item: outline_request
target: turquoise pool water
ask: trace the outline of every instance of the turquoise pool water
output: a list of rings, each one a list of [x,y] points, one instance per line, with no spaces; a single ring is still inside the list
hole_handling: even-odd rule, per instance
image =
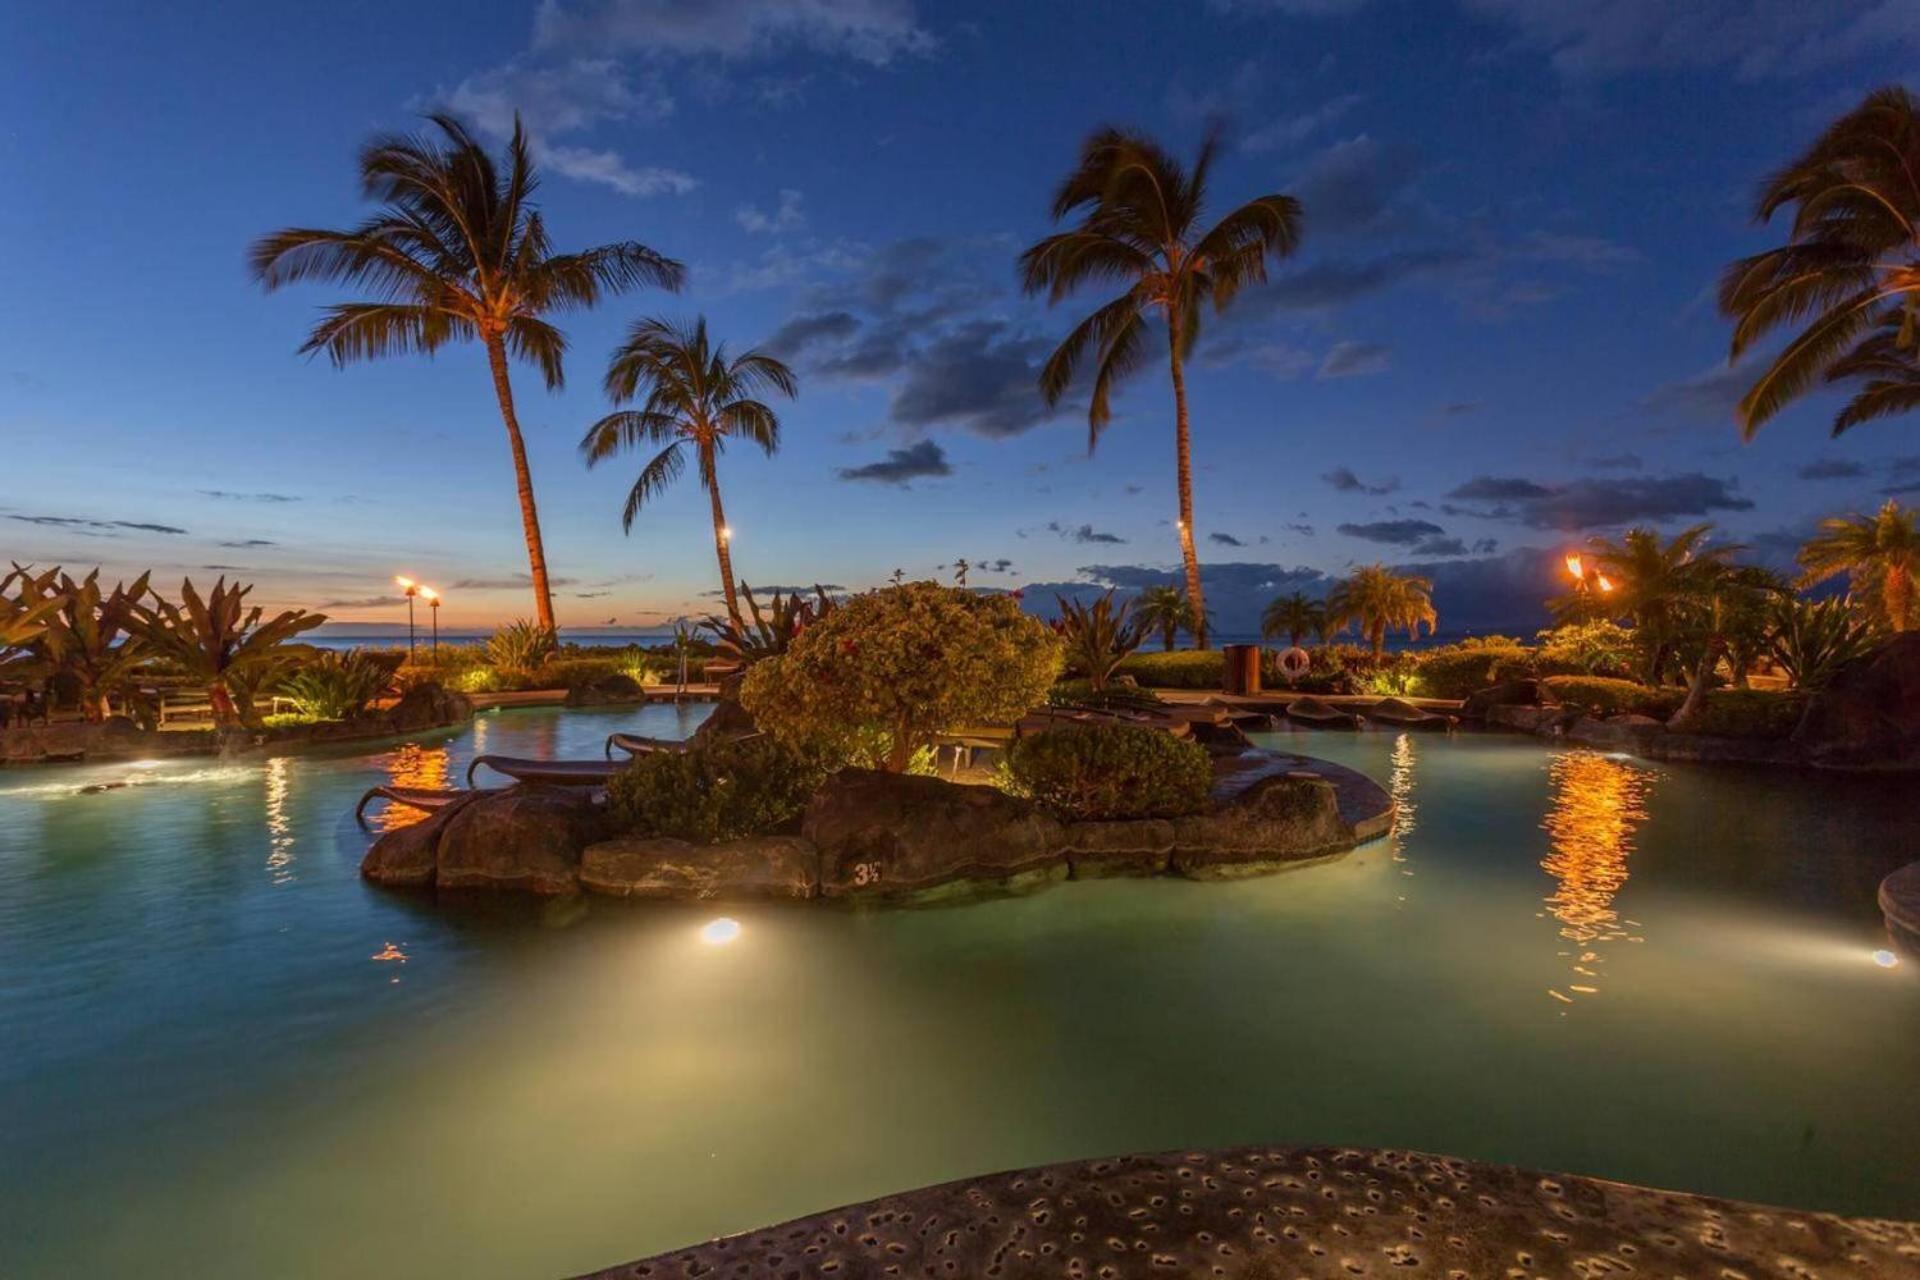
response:
[[[1390,782],[1409,807],[1402,833],[1337,863],[1241,884],[1103,881],[959,908],[871,914],[808,906],[724,909],[742,928],[729,945],[700,940],[717,909],[507,902],[455,911],[364,886],[354,872],[365,841],[348,811],[370,781],[456,776],[475,750],[593,756],[611,728],[685,733],[699,712],[510,712],[404,750],[221,763],[0,772],[0,1275],[554,1277],[934,1180],[1075,1156],[1256,1141],[1399,1145],[1814,1207],[1920,1217],[1920,984],[1913,967],[1879,968],[1875,881],[1917,849],[1908,787],[1653,765],[1504,738],[1282,735]]]

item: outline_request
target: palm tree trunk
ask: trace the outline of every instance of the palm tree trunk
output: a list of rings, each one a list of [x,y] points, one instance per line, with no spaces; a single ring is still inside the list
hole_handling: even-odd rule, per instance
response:
[[[496,394],[509,440],[530,563],[530,571],[539,625],[550,632],[556,629],[543,541],[523,438],[515,410],[504,343],[498,334],[489,334],[485,341]]]
[[[739,610],[736,585],[730,554],[730,536],[719,491],[714,461],[710,454],[703,459],[703,469],[707,478],[719,570],[722,578],[723,594],[728,616],[736,625],[744,628],[744,622]]]
[[[1170,367],[1176,410],[1177,476],[1179,511],[1178,529],[1185,571],[1188,598],[1194,613],[1193,632],[1198,650],[1206,650],[1209,646],[1204,598],[1195,544],[1190,428],[1182,359],[1180,353],[1182,337],[1177,308],[1172,308],[1169,317]]]
[[[1377,662],[1383,658],[1386,627],[1383,622],[1376,622],[1369,629],[1373,658]]]
[[[1705,652],[1691,679],[1687,694],[1682,704],[1666,724],[1671,729],[1681,729],[1690,724],[1703,708],[1705,697],[1718,656],[1714,645],[1709,641]]]
[[[1895,634],[1910,629],[1912,622],[1912,596],[1913,584],[1911,575],[1907,569],[1897,564],[1887,568],[1884,580],[1883,597],[1891,629]]]

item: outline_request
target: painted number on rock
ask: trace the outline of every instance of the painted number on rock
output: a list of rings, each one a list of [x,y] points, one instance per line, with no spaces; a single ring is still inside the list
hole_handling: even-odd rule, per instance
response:
[[[861,862],[854,865],[852,869],[852,881],[855,886],[866,886],[876,884],[881,880],[881,865],[876,862]]]

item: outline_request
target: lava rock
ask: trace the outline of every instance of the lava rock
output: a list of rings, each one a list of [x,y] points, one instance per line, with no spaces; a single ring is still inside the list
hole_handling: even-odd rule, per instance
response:
[[[802,899],[814,897],[819,883],[819,850],[801,837],[773,835],[746,838],[707,845],[671,838],[624,837],[588,846],[581,859],[580,884],[590,892],[620,897],[680,900],[777,898]]]
[[[389,727],[394,733],[407,733],[454,724],[471,718],[473,711],[472,703],[465,695],[447,690],[436,682],[428,681],[413,686],[405,691],[399,700],[384,713]]]
[[[1164,819],[1106,821],[1077,821],[1066,824],[1063,845],[1073,879],[1090,879],[1123,876],[1156,876],[1167,871],[1175,841],[1174,821]]]
[[[1813,695],[1791,741],[1808,763],[1823,767],[1884,770],[1920,769],[1920,632],[1905,632],[1843,669],[1825,689]]]
[[[579,865],[583,850],[602,836],[602,818],[581,789],[522,784],[497,791],[483,792],[448,818],[437,846],[435,885],[441,889],[504,889],[551,895],[579,892]]]
[[[1487,720],[1493,707],[1534,706],[1540,702],[1540,683],[1532,678],[1501,683],[1478,691],[1465,698],[1459,713],[1461,718],[1469,720]]]
[[[1262,777],[1208,813],[1174,820],[1175,845],[1169,862],[1173,870],[1192,879],[1234,878],[1267,873],[1288,864],[1323,857],[1351,849],[1358,841],[1353,827],[1340,816],[1336,788],[1324,778],[1299,773]]]
[[[566,706],[581,707],[626,704],[645,700],[646,694],[641,684],[625,674],[614,672],[572,687],[567,691]]]
[[[434,885],[437,876],[439,843],[448,824],[461,808],[482,794],[475,791],[472,796],[462,797],[430,813],[422,820],[383,833],[363,856],[360,870],[363,877],[376,883],[393,887],[428,887]]]

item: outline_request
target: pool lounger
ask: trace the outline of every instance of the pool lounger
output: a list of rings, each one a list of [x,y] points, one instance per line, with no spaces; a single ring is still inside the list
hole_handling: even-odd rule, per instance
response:
[[[428,788],[393,785],[380,785],[372,788],[362,797],[355,811],[356,820],[365,823],[365,812],[370,803],[379,798],[394,804],[431,812],[471,793],[465,790]]]
[[[605,748],[606,759],[612,760],[612,752],[616,747],[631,756],[639,756],[661,752],[676,753],[686,751],[691,743],[687,740],[663,739],[622,732],[616,732],[606,737]]]
[[[1309,727],[1351,729],[1358,727],[1359,717],[1311,697],[1302,697],[1288,704],[1285,709],[1286,718],[1293,723]]]
[[[563,786],[600,787],[625,768],[625,764],[608,761],[553,761],[497,755],[480,755],[473,760],[467,771],[467,783],[472,787],[475,771],[484,766],[519,782]]]

